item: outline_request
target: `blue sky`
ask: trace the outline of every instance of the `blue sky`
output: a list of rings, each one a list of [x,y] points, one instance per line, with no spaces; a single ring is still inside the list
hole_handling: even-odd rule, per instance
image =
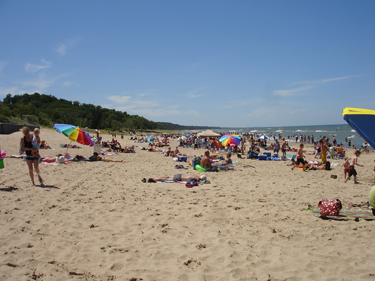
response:
[[[240,127],[310,125],[344,123],[340,113],[344,107],[375,108],[375,0],[354,1],[350,0],[314,1],[295,0],[221,1],[30,1],[0,0],[0,100],[7,94],[39,93],[128,112],[156,121],[172,122],[184,125],[198,125]]]

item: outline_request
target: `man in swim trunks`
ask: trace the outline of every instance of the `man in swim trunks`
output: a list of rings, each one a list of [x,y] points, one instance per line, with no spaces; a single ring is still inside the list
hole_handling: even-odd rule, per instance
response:
[[[299,166],[301,164],[303,165],[303,169],[304,171],[306,170],[306,166],[307,162],[304,159],[304,154],[303,147],[304,149],[304,144],[300,144],[300,147],[297,153],[297,157],[296,166]],[[292,170],[296,167],[295,166],[291,168]]]
[[[187,175],[177,174],[172,177],[167,177],[153,178],[149,178],[147,182],[152,183],[154,183],[158,181],[172,181],[174,182],[187,181],[190,179],[194,179],[198,181],[205,180],[206,178],[206,176],[204,175],[200,176],[196,175]],[[142,182],[146,182],[146,178],[142,179]]]
[[[283,156],[287,155],[286,154],[286,150],[288,145],[286,141],[285,140],[285,136],[284,138],[283,136],[282,141],[281,147]]]
[[[205,151],[205,153],[203,157],[202,156],[200,165],[207,171],[218,171],[218,168],[214,166],[212,166],[210,159],[210,153],[209,151]]]

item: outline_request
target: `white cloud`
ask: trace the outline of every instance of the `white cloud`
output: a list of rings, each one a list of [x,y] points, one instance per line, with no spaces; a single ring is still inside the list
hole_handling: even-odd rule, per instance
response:
[[[232,101],[226,102],[226,105],[220,108],[227,109],[242,106],[252,105],[258,103],[260,103],[264,100],[260,99],[252,99],[248,100],[241,100],[241,102],[236,101]]]
[[[276,90],[272,91],[273,93],[273,95],[282,96],[292,96],[302,91],[307,90],[313,88],[312,86],[304,86],[299,88],[288,90]]]
[[[26,90],[22,93],[31,93],[36,92],[45,93],[47,89],[53,85],[56,81],[64,77],[69,74],[63,74],[59,76],[51,77],[47,76],[45,73],[41,72],[42,73],[38,73],[37,77],[21,81],[15,82],[18,86],[19,84],[21,89],[21,87]]]
[[[193,110],[185,111],[181,111],[174,109],[160,109],[162,108],[156,109],[148,109],[144,108],[146,109],[138,109],[132,110],[132,113],[142,116],[144,116],[148,118],[152,117],[152,118],[156,117],[167,116],[173,116],[182,114],[193,115],[199,115],[199,113],[197,111]]]
[[[23,81],[21,83],[24,87],[30,86],[38,90],[41,90],[49,88],[57,79],[52,77],[49,78],[45,75],[41,73],[35,78]]]
[[[118,104],[123,104],[128,102],[132,97],[130,96],[109,96],[111,97],[106,98]]]
[[[121,96],[120,95],[107,97],[107,99],[112,101],[116,104],[107,106],[119,111],[126,111],[131,114],[135,114],[137,115],[144,116],[147,118],[151,118],[163,116],[172,116],[184,114],[195,115],[199,115],[197,111],[193,110],[185,111],[178,110],[178,106],[174,105],[162,108],[160,102],[155,100],[143,99],[139,99],[140,94],[136,94],[137,98],[132,97],[127,95]]]
[[[66,81],[62,83],[64,87],[65,85],[65,87],[76,86],[80,84],[70,81]]]
[[[247,117],[256,117],[258,118],[264,116],[271,116],[278,115],[279,113],[279,109],[281,109],[281,107],[279,106],[275,107],[267,107],[259,108],[252,110],[251,111],[249,114],[245,115]]]
[[[40,70],[48,68],[51,66],[51,62],[47,61],[43,59],[41,60],[43,64],[38,65],[29,63],[28,62],[25,66],[25,70],[30,73],[34,73],[39,71]]]
[[[198,88],[193,90],[192,90],[186,93],[181,95],[182,96],[186,96],[190,98],[197,98],[205,95],[207,93],[198,93],[201,91],[206,88]]]
[[[62,56],[66,54],[66,50],[67,48],[66,44],[59,43],[57,47],[56,48],[57,53],[61,55],[59,56]]]
[[[156,107],[160,105],[160,104],[154,101],[150,101],[146,100],[146,101],[137,100],[132,102],[135,106],[144,107],[142,108],[152,107]]]
[[[341,77],[329,78],[316,80],[302,81],[293,83],[290,85],[305,85],[298,88],[286,90],[285,89],[272,91],[273,95],[286,97],[287,96],[293,96],[297,94],[301,94],[303,91],[318,87],[318,86],[335,81],[345,80],[354,78],[359,77],[361,76],[359,75],[353,75],[349,76],[345,76]]]
[[[18,87],[14,86],[12,87],[0,87],[0,96],[6,96],[8,94],[17,95],[21,95],[25,93],[25,91],[19,89]]]
[[[303,84],[321,84],[330,82],[335,81],[350,79],[354,78],[361,77],[361,75],[351,75],[347,76],[331,78],[328,78],[315,80],[305,81],[301,81],[293,83],[292,84],[292,85]]]
[[[4,69],[7,64],[7,62],[5,61],[0,61],[0,72]]]
[[[55,48],[53,49],[61,56],[63,56],[67,53],[67,49],[72,47],[78,42],[79,38],[80,37],[77,37],[67,40],[63,43],[57,43]]]

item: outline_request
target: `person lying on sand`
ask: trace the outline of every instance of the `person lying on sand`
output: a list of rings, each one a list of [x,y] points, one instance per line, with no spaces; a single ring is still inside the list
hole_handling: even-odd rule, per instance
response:
[[[203,157],[202,156],[200,165],[207,171],[218,171],[218,168],[216,166],[212,166],[210,159],[210,153],[209,151],[205,151],[205,153]]]
[[[206,176],[204,175],[200,176],[196,175],[187,175],[177,174],[172,177],[167,177],[153,178],[149,178],[147,181],[147,182],[152,183],[154,183],[158,181],[175,181],[173,182],[187,181],[190,179],[194,179],[198,181],[205,180],[206,180]],[[146,182],[146,178],[142,179],[142,182]]]
[[[78,145],[64,144],[64,146],[62,147],[67,148],[79,149],[82,147],[76,146]]]
[[[88,159],[91,161],[95,161],[110,162],[123,162],[123,160],[112,160],[107,158],[103,158],[98,155],[99,154],[95,152],[94,151],[93,156],[92,156]]]

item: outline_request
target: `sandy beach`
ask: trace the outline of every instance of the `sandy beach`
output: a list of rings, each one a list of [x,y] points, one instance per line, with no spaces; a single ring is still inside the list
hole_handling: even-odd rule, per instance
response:
[[[136,146],[136,153],[122,154],[106,157],[123,161],[122,163],[98,162],[81,162],[57,165],[40,165],[46,187],[31,186],[26,162],[20,159],[5,158],[5,169],[0,170],[0,239],[0,280],[65,280],[72,279],[95,280],[320,280],[375,280],[375,254],[374,247],[375,221],[342,221],[322,220],[309,211],[301,211],[311,205],[315,207],[322,198],[340,199],[344,207],[368,201],[369,191],[374,182],[374,153],[360,155],[359,163],[366,166],[357,168],[359,184],[355,185],[352,180],[344,184],[343,169],[335,167],[330,171],[313,171],[291,170],[284,161],[261,161],[233,158],[237,163],[234,170],[206,174],[211,183],[188,189],[180,183],[142,183],[142,178],[183,174],[202,174],[190,168],[186,170],[175,170],[176,162],[160,153],[143,151]],[[42,157],[51,157],[66,151],[59,145],[69,143],[67,138],[51,129],[42,129],[40,137],[56,150],[41,150]],[[7,155],[17,154],[21,132],[0,136],[1,149],[7,151]],[[92,154],[92,148],[80,145],[82,149],[68,149],[71,155],[79,154],[88,157]],[[179,149],[190,156],[203,154],[204,150],[183,149]],[[137,145],[126,136],[124,140],[118,139],[122,145]],[[103,135],[103,140],[110,140],[110,135]],[[341,165],[344,160],[330,160]],[[171,141],[173,149],[178,141]],[[330,175],[339,175],[333,180]],[[347,150],[350,157],[353,150]],[[307,156],[308,161],[314,156]]]

